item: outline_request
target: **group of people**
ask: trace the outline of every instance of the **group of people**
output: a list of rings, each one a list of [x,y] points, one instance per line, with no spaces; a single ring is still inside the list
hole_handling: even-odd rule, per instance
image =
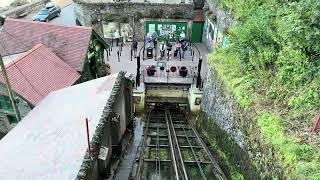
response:
[[[166,43],[162,42],[160,44],[160,58],[163,59],[164,59],[166,53],[167,54],[167,58],[170,59],[172,58],[172,51],[174,55],[174,57],[177,57],[179,55],[180,60],[185,58],[185,53],[188,49],[188,44],[186,40],[184,39],[180,39],[182,40],[177,40],[174,44],[170,43],[172,42],[166,41]]]
[[[185,58],[186,51],[188,50],[188,44],[187,40],[183,37],[181,37],[179,41],[179,39],[174,43],[172,43],[168,41],[164,42],[163,40],[159,45],[160,55],[161,60],[162,59],[166,58],[164,57],[166,56],[168,60],[172,58],[172,51],[173,53],[173,57],[177,57],[181,59],[180,60]],[[145,49],[151,48],[153,49],[157,49],[157,39],[155,33],[149,33],[146,38],[145,45]],[[132,54],[135,58],[137,51],[138,43],[135,39],[131,46]]]

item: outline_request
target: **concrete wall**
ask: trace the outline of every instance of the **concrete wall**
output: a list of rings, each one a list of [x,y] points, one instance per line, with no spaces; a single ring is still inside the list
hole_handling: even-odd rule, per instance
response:
[[[198,116],[197,127],[205,140],[213,149],[217,154],[224,154],[224,158],[220,161],[220,165],[225,172],[225,174],[231,178],[230,165],[231,164],[243,175],[244,179],[255,179],[275,177],[281,177],[281,168],[277,165],[272,146],[267,142],[261,133],[255,119],[255,113],[242,108],[238,104],[232,94],[228,92],[227,88],[225,87],[224,82],[220,80],[219,76],[215,70],[212,69],[208,71],[203,91],[203,95],[201,105],[200,115]]]
[[[189,4],[183,4],[185,3],[177,4],[151,3],[125,2],[91,3],[84,0],[74,0],[75,4],[75,12],[76,18],[82,25],[91,26],[98,32],[102,34],[103,30],[102,25],[109,22],[120,22],[127,17],[132,27],[132,17],[135,16],[136,18],[136,22],[135,31],[137,35],[144,34],[143,27],[143,22],[141,22],[142,18],[147,18],[186,19],[191,19],[193,11],[193,3]],[[142,40],[143,36],[138,36],[138,40]],[[99,21],[95,21],[98,19]]]
[[[14,18],[16,17],[16,13],[22,11],[26,11],[24,12],[30,13],[30,12],[38,10],[44,7],[44,5],[50,0],[39,0],[28,4],[16,7],[1,13],[0,16],[14,17]]]
[[[127,128],[133,117],[132,116],[132,87],[127,83],[129,82],[123,82],[121,85],[120,89],[116,98],[116,101],[113,108],[113,112],[121,117],[118,120],[118,122],[113,122],[112,125],[111,129],[112,133],[112,140],[113,146],[118,146],[121,141],[121,140],[127,129]]]
[[[112,145],[116,143],[111,141],[112,133],[118,133],[119,130],[113,129],[111,122],[114,112],[116,112],[123,115],[122,121],[128,121],[133,118],[131,109],[125,109],[131,107],[132,99],[131,101],[132,89],[132,83],[124,77],[124,73],[120,72],[115,84],[113,88],[110,96],[103,111],[103,114],[101,118],[94,134],[93,135],[91,143],[92,154],[92,158],[90,158],[88,152],[86,153],[82,164],[79,170],[78,175],[76,179],[87,180],[98,180],[102,179],[107,171],[105,168],[101,168],[102,164],[99,158],[100,150],[102,146],[109,148],[109,160],[112,152]]]

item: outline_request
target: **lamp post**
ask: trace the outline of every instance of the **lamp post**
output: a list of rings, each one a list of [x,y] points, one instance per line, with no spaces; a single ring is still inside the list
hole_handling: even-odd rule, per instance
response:
[[[201,86],[201,74],[202,60],[202,56],[199,49],[198,48],[194,43],[190,42],[191,45],[195,47],[198,52],[199,56],[198,69],[196,84],[196,88],[200,88]]]
[[[140,60],[140,54],[142,49],[144,49],[147,43],[145,41],[142,47],[141,47],[138,53],[137,60],[137,66],[136,81],[136,85],[137,87],[140,86],[140,69],[141,65]]]

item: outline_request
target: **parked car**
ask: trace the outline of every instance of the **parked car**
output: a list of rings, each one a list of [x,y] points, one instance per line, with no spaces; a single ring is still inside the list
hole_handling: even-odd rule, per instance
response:
[[[33,20],[36,21],[40,21],[47,22],[52,19],[56,17],[59,17],[61,12],[61,11],[60,7],[53,5],[55,4],[49,3],[47,4],[46,4],[45,8],[41,9],[37,14],[37,15],[33,17]]]

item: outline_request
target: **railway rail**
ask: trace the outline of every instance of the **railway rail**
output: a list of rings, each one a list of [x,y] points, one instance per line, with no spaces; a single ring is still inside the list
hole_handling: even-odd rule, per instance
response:
[[[137,166],[134,178],[137,179],[175,179],[179,180],[200,179],[215,179],[222,180],[227,179],[202,140],[185,112],[174,106],[163,105],[161,106],[157,106],[150,110],[147,116],[147,121],[143,135],[144,139],[140,147],[140,151],[137,162]]]

